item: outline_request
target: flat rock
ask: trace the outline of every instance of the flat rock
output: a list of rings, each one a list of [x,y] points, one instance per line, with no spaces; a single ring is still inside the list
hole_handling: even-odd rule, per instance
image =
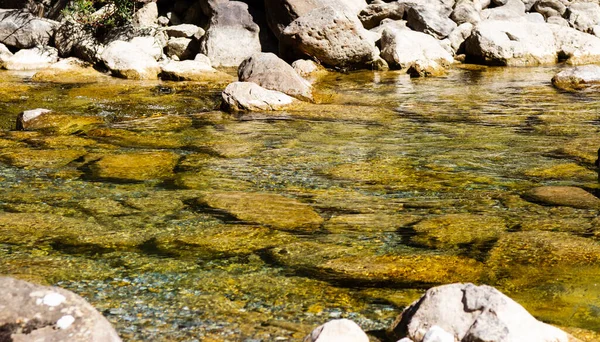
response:
[[[0,287],[2,291],[0,298],[0,324],[3,328],[2,335],[8,341],[61,341],[84,342],[95,341],[120,342],[121,340],[115,330],[105,318],[81,297],[69,291],[60,288],[42,286],[7,277],[0,277]]]
[[[222,91],[223,103],[226,109],[233,112],[246,111],[281,110],[289,107],[294,104],[297,100],[281,92],[265,89],[254,83],[250,82],[233,82]]]
[[[71,57],[60,61],[51,65],[50,66],[35,73],[31,80],[37,82],[68,83],[91,83],[108,79],[107,75],[101,73],[97,71],[88,63],[74,57]]]
[[[593,209],[600,210],[600,198],[596,197],[590,193],[578,187],[564,186],[542,186],[530,190],[522,196],[529,201],[530,201],[544,205],[553,206],[564,206],[582,209]]]
[[[121,154],[105,155],[98,160],[89,165],[90,177],[96,179],[100,179],[128,181],[140,181],[161,179],[165,179],[173,176],[173,171],[179,159],[177,154],[169,152],[149,152],[145,153],[125,153]]]
[[[216,82],[225,83],[234,80],[234,78],[228,74],[219,71],[202,61],[194,60],[187,60],[183,61],[170,61],[164,64],[161,64],[161,72],[160,77],[166,80],[183,81]]]
[[[262,224],[278,229],[291,230],[313,230],[319,227],[323,220],[310,206],[293,199],[279,195],[262,193],[230,192],[209,193],[201,199],[207,205],[213,208],[226,211],[241,221]]]

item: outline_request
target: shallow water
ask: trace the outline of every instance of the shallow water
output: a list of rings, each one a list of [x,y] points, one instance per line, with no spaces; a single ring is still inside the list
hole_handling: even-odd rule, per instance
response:
[[[538,185],[573,185],[597,193],[600,189],[593,164],[600,141],[600,94],[596,92],[565,93],[554,89],[549,81],[559,68],[454,68],[445,78],[413,79],[396,72],[363,72],[328,75],[316,85],[322,103],[284,112],[231,115],[219,112],[219,88],[193,83],[110,81],[105,83],[60,85],[32,83],[26,75],[0,72],[0,266],[0,273],[67,288],[85,297],[113,323],[125,341],[207,341],[298,341],[315,326],[338,316],[354,319],[366,330],[386,329],[403,307],[420,296],[427,287],[450,282],[467,281],[494,285],[520,302],[538,318],[557,325],[600,331],[600,223],[597,210],[543,206],[525,201],[520,194]],[[23,132],[14,131],[16,117],[20,111],[42,106],[73,117],[101,117],[100,123]]]

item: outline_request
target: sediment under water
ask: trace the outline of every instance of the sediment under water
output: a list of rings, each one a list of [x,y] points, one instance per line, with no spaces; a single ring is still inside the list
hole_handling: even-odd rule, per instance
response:
[[[328,75],[315,86],[323,103],[284,112],[231,115],[219,111],[220,87],[191,83],[114,81],[86,84],[47,84],[30,82],[28,75],[0,72],[0,273],[41,283],[61,286],[80,294],[106,315],[126,341],[245,341],[264,340],[299,341],[310,329],[332,318],[346,317],[357,321],[366,331],[386,328],[403,308],[433,285],[459,281],[491,284],[517,300],[539,319],[561,326],[600,332],[600,221],[597,210],[531,204],[521,197],[523,192],[539,185],[572,185],[597,193],[600,189],[593,164],[600,141],[600,94],[594,91],[570,93],[553,89],[549,79],[561,68],[455,68],[444,78],[411,79],[398,72],[360,72]],[[39,107],[52,109],[69,117],[49,128],[31,132],[14,132],[18,112]]]

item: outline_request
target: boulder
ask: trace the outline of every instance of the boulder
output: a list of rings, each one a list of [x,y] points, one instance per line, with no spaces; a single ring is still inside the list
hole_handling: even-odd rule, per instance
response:
[[[466,41],[466,52],[468,57],[478,62],[494,65],[521,66],[528,66],[550,64],[556,63],[557,57],[554,34],[549,25],[536,23],[487,20],[479,23],[474,29],[472,34]]]
[[[58,23],[54,21],[37,17],[26,11],[18,10],[5,10],[0,12],[0,43],[13,47],[21,49],[27,49],[39,46],[48,46],[55,32],[58,27]]]
[[[456,53],[464,49],[464,43],[468,37],[470,37],[474,27],[471,23],[466,22],[459,25],[456,29],[452,31],[448,37],[452,50]]]
[[[38,109],[28,110],[23,112],[18,115],[16,125],[16,130],[28,130],[35,131],[37,130],[49,132],[57,134],[70,134],[87,130],[94,126],[104,123],[104,119],[97,116],[87,116],[67,115],[53,112],[47,109],[39,108]]]
[[[562,17],[565,13],[567,9],[563,1],[559,0],[539,0],[534,4],[533,9],[538,13],[542,14],[545,18],[556,17]]]
[[[526,200],[548,206],[563,206],[584,209],[591,209],[600,210],[600,198],[599,198],[580,188],[569,186],[542,186],[530,190],[523,194],[523,196]]]
[[[184,61],[170,61],[161,65],[161,72],[160,77],[165,80],[184,81],[193,81],[222,82],[220,83],[233,81],[233,77],[223,72],[218,71],[205,62],[198,60],[188,60]]]
[[[296,72],[299,75],[304,78],[309,77],[317,72],[322,71],[326,72],[320,65],[315,62],[311,60],[304,60],[300,59],[302,60],[297,60],[292,63],[292,67]]]
[[[554,16],[546,19],[546,21],[549,25],[550,24],[561,26],[570,27],[570,26],[567,20],[562,17]]]
[[[213,10],[213,14],[208,27],[201,43],[200,52],[206,55],[211,59],[213,66],[236,67],[246,58],[251,55],[261,51],[261,45],[259,35],[260,30],[258,25],[254,23],[253,18],[248,11],[248,6],[244,3],[236,1],[218,3]]]
[[[105,318],[81,297],[69,291],[60,288],[42,286],[7,277],[0,277],[0,287],[2,291],[0,295],[0,326],[3,327],[0,337],[7,341],[64,341],[81,342],[96,341],[117,342],[121,341],[115,330]]]
[[[47,46],[47,47],[27,49],[20,50],[13,55],[4,60],[3,67],[8,70],[32,70],[45,68],[58,61],[58,51],[54,48]]]
[[[223,100],[223,106],[229,111],[235,112],[244,111],[282,110],[294,104],[296,100],[292,97],[280,92],[266,89],[252,82],[235,82],[230,84],[224,89],[222,94]]]
[[[93,32],[85,27],[81,24],[67,20],[57,29],[54,39],[56,46],[61,57],[68,57],[72,56],[94,64],[100,61],[104,46],[94,36]]]
[[[156,26],[158,21],[158,7],[156,3],[152,1],[145,4],[138,10],[134,13],[131,20],[134,27],[147,27]]]
[[[427,33],[438,39],[443,39],[449,35],[457,26],[457,24],[446,16],[442,15],[438,7],[432,4],[425,4],[421,5],[410,6],[407,11],[407,26],[416,31]]]
[[[167,43],[165,50],[167,56],[175,60],[183,60],[190,59],[196,56],[198,53],[199,48],[196,40],[188,38],[180,37],[178,38],[170,38]]]
[[[33,120],[45,114],[52,112],[52,110],[43,108],[36,108],[38,109],[27,110],[19,114],[17,118],[16,127],[17,130],[25,130],[29,128],[29,123]]]
[[[478,286],[469,283],[465,284],[457,283],[431,288],[418,300],[405,309],[396,320],[392,326],[391,333],[395,339],[406,337],[414,341],[425,341],[425,337],[433,330],[441,330],[453,337],[451,341],[517,341],[540,342],[570,342],[572,337],[560,329],[538,321],[516,302],[492,287],[484,285]]]
[[[281,37],[280,49],[293,48],[297,55],[303,55],[310,56],[324,64],[332,67],[347,68],[358,68],[370,65],[378,58],[379,53],[374,41],[370,36],[370,32],[364,29],[356,17],[352,17],[332,7],[318,8],[299,18],[286,27]]]
[[[481,21],[481,10],[482,10],[480,1],[476,0],[459,0],[456,4],[453,11],[449,17],[458,25],[465,23],[470,23],[474,25]]]
[[[339,319],[330,321],[314,329],[309,335],[305,337],[304,342],[335,342],[339,341],[350,342],[369,342],[369,339],[365,332],[353,321],[346,319]]]
[[[406,69],[416,65],[421,68],[428,68],[432,76],[444,74],[446,67],[453,63],[453,57],[440,45],[436,39],[427,34],[406,29],[399,28],[392,26],[388,26],[383,30],[381,42],[382,51],[381,55],[391,67]]]
[[[148,36],[138,36],[140,37],[135,37],[129,41],[132,44],[147,54],[151,56],[156,60],[160,60],[163,56],[163,50],[164,46],[162,45],[161,41],[158,37]]]
[[[91,83],[96,82],[109,77],[97,71],[88,63],[74,57],[71,57],[60,61],[51,65],[48,67],[39,71],[32,76],[32,81],[39,82],[66,83]]]
[[[309,101],[313,101],[312,88],[310,83],[297,74],[293,67],[272,53],[259,53],[251,56],[244,60],[240,65],[238,69],[239,82],[253,82],[264,88],[281,92],[301,100]]]
[[[161,180],[169,178],[173,176],[173,171],[179,159],[177,154],[170,152],[131,152],[133,153],[114,154],[103,155],[100,159],[88,165],[89,175],[92,179],[132,182],[151,180]]]
[[[591,32],[592,27],[600,23],[600,6],[598,3],[588,2],[577,2],[570,5],[567,9],[564,15],[567,20],[572,27],[580,31],[585,32]]]
[[[592,35],[581,32],[569,27],[554,25],[548,25],[554,34],[555,44],[559,58],[566,61],[567,64],[575,65],[590,64],[600,62],[600,38]]]
[[[600,66],[596,65],[586,65],[563,70],[556,74],[552,79],[552,84],[559,89],[570,91],[577,90],[600,85]]]
[[[482,19],[489,20],[518,21],[523,21],[526,13],[526,9],[525,6],[521,0],[508,0],[502,5],[498,7],[490,8],[483,10],[481,14]]]
[[[128,42],[118,40],[109,44],[102,53],[101,58],[105,65],[111,72],[114,76],[130,79],[157,79],[161,68],[155,59],[133,44]]]
[[[164,31],[169,37],[176,38],[181,38],[179,37],[188,38],[195,38],[200,39],[206,32],[201,28],[195,25],[189,24],[180,24],[182,25],[171,26],[164,29]]]
[[[370,29],[379,25],[384,19],[399,20],[403,19],[407,5],[405,2],[396,1],[387,3],[386,2],[372,3],[369,5],[359,13],[358,18],[366,29]]]
[[[4,67],[4,63],[13,56],[13,54],[4,44],[0,43],[0,68],[2,68]]]

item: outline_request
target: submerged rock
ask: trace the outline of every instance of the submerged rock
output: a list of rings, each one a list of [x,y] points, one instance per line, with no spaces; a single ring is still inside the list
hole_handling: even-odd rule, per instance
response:
[[[557,88],[570,91],[583,89],[597,85],[600,85],[600,66],[596,65],[587,65],[564,70],[555,75],[552,79],[552,84]]]
[[[3,328],[2,335],[8,341],[61,341],[84,342],[96,341],[117,342],[121,341],[116,331],[105,318],[81,297],[69,291],[60,288],[42,286],[7,277],[0,277],[0,287],[3,291],[0,295],[0,305],[2,312],[0,319],[0,324]]]
[[[403,311],[391,328],[391,333],[395,339],[407,337],[414,341],[425,341],[432,330],[442,330],[447,334],[460,341],[520,341],[543,342],[568,342],[576,340],[560,329],[538,321],[516,302],[492,287],[484,285],[478,286],[471,284],[450,284],[429,289],[421,298]],[[446,341],[433,339],[430,341]]]
[[[246,111],[281,110],[289,107],[294,104],[297,100],[281,92],[265,89],[254,83],[250,82],[235,82],[228,85],[223,91],[222,96],[224,101],[223,104],[226,109],[233,112]]]
[[[217,192],[210,193],[203,197],[201,201],[213,208],[225,211],[244,222],[255,223],[267,225],[277,229],[292,230],[316,230],[323,223],[323,219],[308,205],[293,199],[274,194],[238,192]]]
[[[24,148],[2,150],[0,154],[0,161],[16,167],[27,168],[49,168],[54,169],[63,167],[88,153],[84,150],[80,149],[67,149],[45,150],[39,150]]]
[[[89,64],[77,58],[71,57],[60,61],[51,65],[48,67],[37,72],[32,78],[33,81],[40,82],[65,83],[93,83],[107,78],[107,76],[97,71]]]
[[[309,335],[305,337],[304,342],[335,342],[339,341],[350,342],[369,342],[369,339],[365,332],[353,321],[346,319],[339,319],[330,321],[314,329]]]
[[[21,113],[17,116],[16,129],[18,130],[41,131],[45,131],[60,134],[70,134],[90,129],[95,126],[104,123],[104,119],[100,117],[90,116],[64,115],[64,114],[54,112],[48,109],[38,108],[39,109],[28,110]]]
[[[169,178],[173,176],[173,171],[180,157],[173,152],[148,152],[146,153],[127,153],[121,154],[105,155],[88,166],[90,172],[90,176],[95,179],[102,179],[128,181],[142,181]]]
[[[264,88],[281,92],[301,100],[309,101],[313,101],[312,88],[310,83],[297,74],[293,67],[272,53],[259,53],[251,56],[243,61],[238,68],[238,73],[239,81],[244,82],[252,82],[257,84]]]
[[[593,209],[600,210],[600,198],[596,197],[590,193],[578,187],[564,186],[542,186],[530,190],[523,195],[524,198],[533,202],[551,206],[564,206],[582,209]]]

